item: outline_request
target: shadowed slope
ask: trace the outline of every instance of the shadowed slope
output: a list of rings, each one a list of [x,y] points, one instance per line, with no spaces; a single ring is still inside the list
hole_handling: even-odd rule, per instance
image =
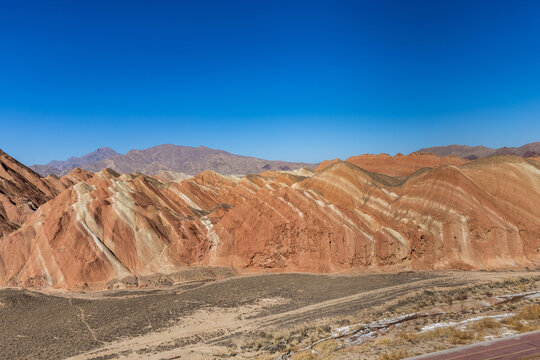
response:
[[[16,229],[23,224],[26,219],[41,205],[55,196],[59,191],[33,171],[0,150],[0,237]]]

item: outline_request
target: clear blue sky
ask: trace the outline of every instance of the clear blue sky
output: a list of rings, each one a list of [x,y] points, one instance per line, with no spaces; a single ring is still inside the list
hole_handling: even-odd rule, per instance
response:
[[[310,161],[368,153],[407,153],[426,146],[454,144],[514,146],[540,140],[540,1],[475,1],[471,0],[321,1],[270,0],[252,1],[1,1],[0,12],[0,147],[27,165],[84,154],[106,145],[120,152],[166,143],[219,148],[235,153],[271,159]]]

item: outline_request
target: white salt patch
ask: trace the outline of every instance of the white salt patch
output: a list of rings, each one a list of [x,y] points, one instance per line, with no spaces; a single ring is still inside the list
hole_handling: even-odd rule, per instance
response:
[[[432,331],[436,329],[442,328],[453,327],[458,327],[466,325],[470,323],[479,321],[481,320],[491,318],[489,319],[499,320],[510,317],[516,315],[513,313],[507,313],[505,314],[494,315],[488,316],[479,316],[464,320],[460,322],[445,322],[430,324],[423,327],[420,332]]]

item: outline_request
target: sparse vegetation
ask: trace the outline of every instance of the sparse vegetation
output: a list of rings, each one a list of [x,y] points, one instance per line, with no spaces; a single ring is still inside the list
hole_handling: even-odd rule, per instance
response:
[[[338,344],[335,340],[327,340],[329,341],[322,342],[314,346],[313,350],[302,352],[294,356],[294,360],[324,360],[331,359],[336,349]]]
[[[531,304],[522,308],[516,317],[521,320],[540,320],[540,304]]]
[[[472,331],[478,334],[483,334],[487,331],[492,331],[500,329],[503,325],[498,321],[491,318],[484,318],[484,319],[472,323],[468,328]]]
[[[519,313],[514,316],[504,320],[503,323],[510,329],[519,333],[537,330],[540,329],[540,304],[535,303],[526,306],[521,309]]]
[[[332,325],[310,327],[302,326],[285,335],[274,335],[274,338],[283,339],[281,345],[270,349],[281,348],[283,353],[293,352],[291,359],[321,359],[334,358],[341,353],[353,353],[360,359],[401,359],[414,355],[481,341],[487,336],[496,337],[509,331],[522,332],[540,329],[540,305],[536,303],[531,304],[532,300],[523,300],[519,298],[509,301],[502,301],[491,306],[486,306],[483,300],[506,294],[519,293],[539,289],[540,276],[488,282],[448,289],[435,289],[423,290],[411,296],[397,298],[387,306],[368,313],[359,314],[356,318],[345,318],[335,319]],[[323,341],[305,351],[300,350],[320,339],[327,338],[332,329],[347,325],[362,323],[393,317],[400,314],[425,311],[432,308],[445,309],[450,312],[419,318],[398,328],[392,328],[385,330],[373,339],[354,346],[346,346],[346,339],[331,339]],[[422,327],[430,323],[447,322],[459,322],[482,313],[491,314],[507,311],[517,312],[516,315],[500,321],[489,317],[460,326],[443,326],[430,331],[419,331]],[[415,353],[410,352],[415,349]]]
[[[379,358],[379,360],[397,360],[406,358],[412,355],[409,352],[405,350],[401,349],[402,350],[398,350],[387,353],[382,354]]]
[[[416,343],[421,341],[434,340],[439,338],[443,338],[448,340],[452,344],[465,344],[475,339],[475,334],[471,331],[461,330],[454,327],[446,327],[442,328],[438,328],[430,331],[412,333],[414,332],[408,332],[400,333],[396,339],[401,340],[411,343]]]

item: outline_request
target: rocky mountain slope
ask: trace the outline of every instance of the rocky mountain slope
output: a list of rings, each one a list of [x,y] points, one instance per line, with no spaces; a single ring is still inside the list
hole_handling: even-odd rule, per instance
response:
[[[473,147],[465,145],[454,145],[424,148],[417,151],[419,153],[431,153],[440,156],[447,156],[452,155],[472,160],[495,155],[516,155],[526,157],[540,156],[540,142],[534,142],[518,147],[504,147],[496,149],[483,146],[475,146]]]
[[[140,174],[122,174],[106,169],[93,174],[80,170],[69,179],[55,178],[67,188],[29,215],[23,225],[0,238],[0,284],[26,286],[48,286],[73,289],[89,285],[93,288],[110,286],[113,282],[136,283],[139,276],[157,273],[171,273],[188,266],[206,265],[231,267],[241,272],[296,271],[328,273],[350,271],[377,271],[419,269],[491,269],[537,267],[540,263],[540,163],[512,155],[483,159],[460,165],[449,165],[419,170],[408,176],[391,176],[368,171],[348,162],[337,161],[316,173],[267,171],[258,175],[248,175],[240,179],[206,171],[188,179],[168,182]]]
[[[166,144],[142,150],[132,150],[125,154],[117,154],[113,149],[103,148],[80,158],[71,158],[65,162],[54,161],[46,165],[32,165],[32,169],[45,176],[50,174],[63,175],[77,167],[94,172],[109,168],[121,173],[129,173],[138,172],[143,174],[152,175],[159,173],[179,173],[194,175],[206,170],[212,170],[222,174],[232,174],[241,175],[251,173],[257,173],[267,170],[291,170],[306,167],[315,167],[315,164],[265,160],[251,157],[236,155],[220,150],[211,149],[203,146],[196,147],[181,146]]]
[[[58,191],[52,184],[48,183],[40,176],[30,169],[20,163],[4,152],[0,150],[0,237],[20,227],[33,212],[40,206],[57,195]]]

